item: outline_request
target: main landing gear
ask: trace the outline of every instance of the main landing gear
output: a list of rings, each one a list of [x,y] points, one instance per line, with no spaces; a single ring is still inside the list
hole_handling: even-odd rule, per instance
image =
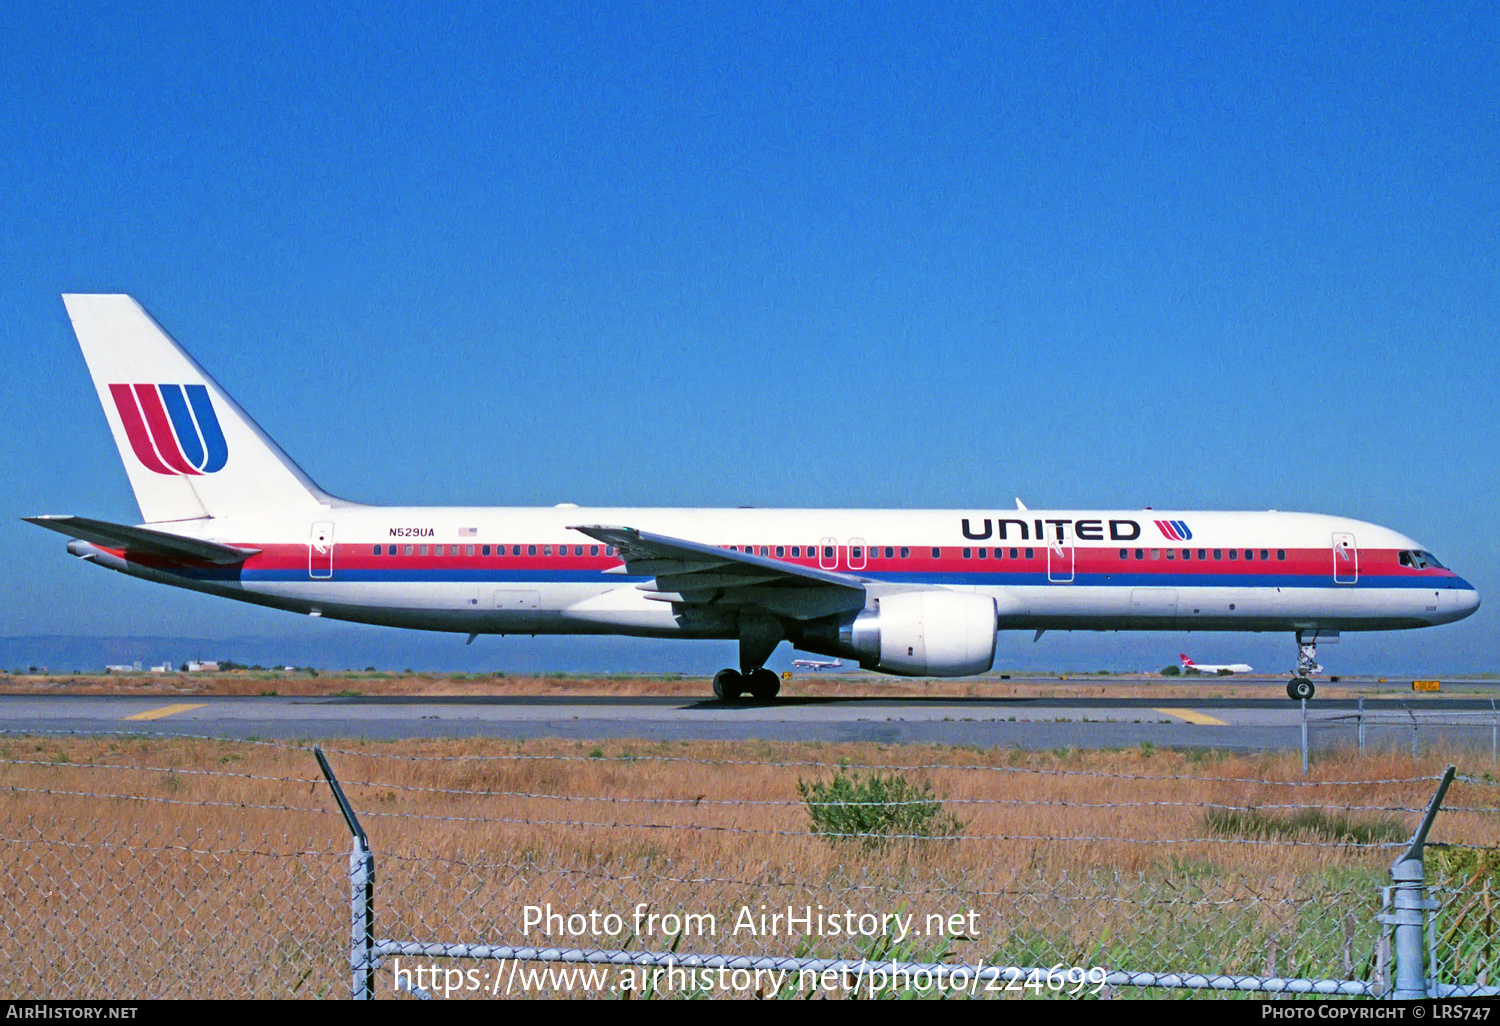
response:
[[[730,701],[736,700],[746,693],[758,701],[771,701],[779,694],[781,680],[774,671],[762,667],[745,674],[729,668],[718,672],[713,679],[713,688],[715,696],[721,700]]]
[[[772,617],[745,612],[739,615],[740,670],[726,668],[718,672],[713,679],[713,692],[719,700],[734,701],[747,693],[756,701],[766,702],[776,699],[782,682],[774,671],[765,668],[764,664],[785,635],[781,622]]]
[[[1296,701],[1313,699],[1316,690],[1310,676],[1322,671],[1322,667],[1316,662],[1316,650],[1318,635],[1316,630],[1304,631],[1299,629],[1296,633],[1298,648],[1297,667],[1294,676],[1287,686],[1288,697]],[[1337,640],[1336,631],[1330,640]]]

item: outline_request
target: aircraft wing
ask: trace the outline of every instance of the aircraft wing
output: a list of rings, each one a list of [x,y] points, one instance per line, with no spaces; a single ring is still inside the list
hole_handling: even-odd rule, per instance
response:
[[[569,528],[615,547],[625,564],[620,573],[655,578],[651,584],[639,586],[652,598],[693,605],[721,602],[742,605],[755,605],[795,619],[809,619],[863,607],[865,600],[864,580],[850,575],[796,564],[726,548],[641,531],[634,528],[602,525],[586,525]]]
[[[109,548],[149,554],[169,559],[211,563],[225,565],[242,562],[261,550],[252,548],[241,548],[177,535],[148,528],[127,526],[81,517],[64,515],[27,517],[26,521],[62,534]]]

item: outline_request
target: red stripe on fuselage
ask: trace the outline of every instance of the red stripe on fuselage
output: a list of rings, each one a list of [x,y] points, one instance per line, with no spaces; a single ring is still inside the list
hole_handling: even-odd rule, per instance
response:
[[[1192,559],[1166,559],[1162,549],[1158,559],[1135,559],[1133,546],[1127,559],[1120,560],[1117,547],[1075,548],[1074,573],[1108,577],[1112,575],[1201,575],[1216,578],[1225,585],[1246,576],[1326,577],[1333,585],[1333,557],[1330,549],[1286,550],[1286,560],[1271,559],[1259,560],[1259,547],[1253,560],[1236,559],[1197,560],[1195,547]],[[521,571],[558,570],[602,570],[622,564],[617,556],[481,555],[372,555],[370,544],[348,543],[335,546],[334,571],[383,569],[436,570],[447,568],[510,568]],[[1046,547],[1033,545],[1033,558],[1024,557],[1025,546],[1019,546],[1017,557],[997,559],[962,558],[962,547],[943,547],[938,558],[930,557],[930,546],[923,546],[907,559],[877,557],[857,569],[849,568],[846,547],[840,547],[836,572],[847,573],[968,574],[1047,573]],[[1399,566],[1397,550],[1360,550],[1360,578],[1449,578],[1457,575],[1451,569],[1417,569]],[[272,545],[243,542],[235,543],[263,550],[244,564],[250,570],[306,569],[307,543]],[[816,568],[821,561],[816,556],[784,558],[789,565]]]

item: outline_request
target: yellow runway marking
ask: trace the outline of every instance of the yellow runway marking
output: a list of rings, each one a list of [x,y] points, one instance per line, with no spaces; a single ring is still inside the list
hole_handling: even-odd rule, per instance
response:
[[[191,704],[179,703],[127,716],[124,720],[137,721],[154,720],[203,707],[203,703]]]
[[[1203,725],[1227,725],[1226,722],[1204,714],[1185,709],[1167,708],[1158,708],[1153,711],[1183,719],[1192,724]]]

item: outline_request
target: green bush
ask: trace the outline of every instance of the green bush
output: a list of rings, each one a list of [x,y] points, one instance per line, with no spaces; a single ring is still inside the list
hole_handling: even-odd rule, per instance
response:
[[[1165,667],[1160,671],[1160,675],[1165,676],[1179,676],[1182,672],[1180,667],[1174,664]]]
[[[898,774],[873,773],[864,777],[840,769],[829,782],[798,780],[798,792],[808,809],[813,832],[827,837],[831,841],[857,841],[867,849],[877,849],[896,839],[919,837],[954,837],[962,832],[964,824],[951,814],[945,813],[929,782],[917,785]]]

